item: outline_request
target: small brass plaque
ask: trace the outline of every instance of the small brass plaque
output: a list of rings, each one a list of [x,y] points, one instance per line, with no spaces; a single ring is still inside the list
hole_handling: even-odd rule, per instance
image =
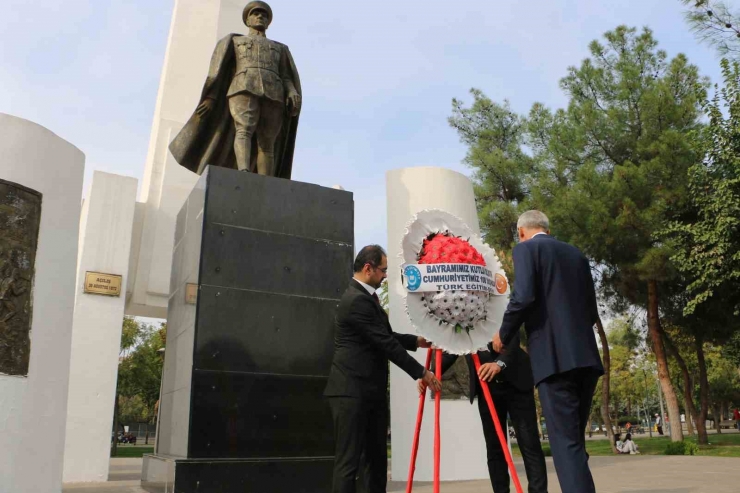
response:
[[[185,304],[196,304],[197,300],[198,292],[198,284],[192,283],[186,283],[185,290]]]
[[[84,291],[85,293],[94,294],[98,294],[110,296],[120,296],[121,292],[122,279],[122,275],[117,275],[94,272],[86,272],[85,278]]]

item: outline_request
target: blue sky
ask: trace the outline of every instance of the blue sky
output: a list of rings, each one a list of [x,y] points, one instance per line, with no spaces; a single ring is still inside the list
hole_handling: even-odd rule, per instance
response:
[[[304,97],[292,178],[328,186],[338,184],[355,193],[357,245],[386,241],[385,171],[402,167],[432,165],[470,173],[461,163],[466,150],[447,123],[453,96],[469,101],[468,90],[476,86],[494,100],[510,99],[514,111],[526,112],[536,100],[554,108],[567,103],[557,84],[569,65],[578,65],[588,54],[587,43],[620,24],[650,27],[670,57],[682,52],[714,82],[719,81],[719,61],[712,49],[697,42],[682,20],[682,4],[677,0],[535,0],[515,2],[495,0],[453,2],[409,0],[387,4],[374,2],[278,0],[270,2],[276,16],[267,36],[289,45],[301,75]],[[40,123],[81,149],[86,155],[86,181],[94,169],[141,178],[174,0],[49,0],[42,2],[3,0],[3,28],[0,32],[0,111]]]

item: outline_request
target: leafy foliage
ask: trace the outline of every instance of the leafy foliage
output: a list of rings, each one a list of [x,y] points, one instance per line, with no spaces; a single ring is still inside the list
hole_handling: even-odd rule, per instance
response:
[[[119,417],[147,423],[156,417],[155,404],[159,398],[163,361],[163,356],[160,350],[164,348],[166,341],[166,324],[161,324],[159,328],[146,324],[141,324],[134,318],[124,317],[121,345],[121,357],[119,362],[118,379],[118,394],[120,398],[120,406]]]
[[[680,0],[689,7],[685,13],[686,19],[690,27],[700,40],[714,47],[720,55],[734,59],[740,58],[740,12],[731,8],[726,2],[710,0]]]
[[[533,160],[523,150],[525,134],[524,119],[512,112],[508,101],[497,105],[476,88],[470,90],[474,102],[468,108],[458,99],[452,100],[453,114],[448,120],[451,126],[456,129],[461,140],[470,147],[464,162],[474,170],[475,193],[481,228],[487,242],[495,248],[510,280],[512,279],[513,269],[510,254],[516,239],[516,225],[518,217],[525,210],[524,205],[529,194],[528,180],[533,171]]]
[[[614,310],[634,305],[646,309],[652,348],[671,421],[678,420],[678,406],[661,337],[661,307],[681,291],[681,277],[672,260],[675,251],[655,233],[671,222],[689,222],[696,214],[689,197],[687,172],[701,157],[691,137],[701,131],[702,104],[708,83],[683,54],[671,58],[659,47],[651,31],[620,26],[589,45],[591,55],[578,66],[571,67],[560,83],[569,100],[567,108],[553,111],[536,102],[526,118],[512,114],[507,102],[497,105],[479,91],[473,90],[474,103],[467,109],[454,99],[451,124],[470,147],[465,161],[474,168],[478,206],[486,238],[500,249],[513,242],[516,217],[522,209],[537,208],[546,211],[551,220],[551,229],[556,236],[580,248],[592,261],[602,296]],[[627,341],[616,349],[616,362],[629,362],[631,352]],[[635,389],[623,389],[626,397],[635,393]],[[681,440],[679,429],[671,438]]]
[[[579,68],[572,67],[560,84],[570,98],[569,108],[553,112],[536,103],[530,112],[529,131],[538,167],[538,182],[533,194],[535,203],[548,211],[555,234],[578,246],[599,265],[603,266],[604,280],[612,284],[615,294],[627,297],[632,303],[645,304],[643,280],[663,281],[672,277],[673,271],[666,246],[653,238],[653,232],[663,227],[667,219],[680,216],[686,205],[686,171],[696,160],[696,155],[685,135],[699,127],[700,107],[696,89],[705,85],[696,68],[681,54],[669,61],[665,52],[657,49],[657,43],[648,28],[640,32],[622,26],[605,34],[606,43],[592,42],[590,46],[592,57],[584,61]]]
[[[696,143],[702,157],[687,171],[691,204],[697,216],[673,222],[661,235],[671,241],[673,252],[671,259],[682,273],[690,280],[687,289],[691,297],[687,302],[684,311],[685,316],[694,313],[698,306],[714,296],[720,295],[735,307],[736,314],[740,314],[740,236],[740,64],[722,60],[724,86],[717,91],[713,99],[704,101],[704,106],[710,122],[697,134]]]
[[[682,442],[672,442],[667,445],[664,454],[667,455],[695,455],[699,452],[699,448],[697,444],[693,442],[689,441],[684,441]]]

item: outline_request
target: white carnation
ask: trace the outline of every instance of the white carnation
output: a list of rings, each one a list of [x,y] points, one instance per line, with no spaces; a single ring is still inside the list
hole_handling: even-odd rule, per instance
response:
[[[486,318],[486,305],[490,296],[489,293],[482,291],[465,291],[457,290],[455,291],[439,291],[435,293],[425,293],[423,299],[425,305],[430,313],[442,321],[453,326],[459,325],[465,328],[472,328],[475,323]]]

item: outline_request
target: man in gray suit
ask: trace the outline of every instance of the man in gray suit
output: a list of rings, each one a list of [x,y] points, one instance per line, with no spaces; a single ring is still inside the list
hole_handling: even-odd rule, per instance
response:
[[[587,425],[594,391],[599,378],[604,372],[593,329],[598,317],[594,285],[588,260],[577,248],[556,239],[550,235],[548,218],[540,211],[532,210],[521,215],[517,224],[519,243],[512,251],[515,275],[513,291],[499,331],[493,338],[493,349],[499,351],[516,337],[521,325],[525,326],[535,385],[537,386],[549,436],[554,463],[562,491],[570,493],[594,493],[595,488],[585,447],[585,429]]]

